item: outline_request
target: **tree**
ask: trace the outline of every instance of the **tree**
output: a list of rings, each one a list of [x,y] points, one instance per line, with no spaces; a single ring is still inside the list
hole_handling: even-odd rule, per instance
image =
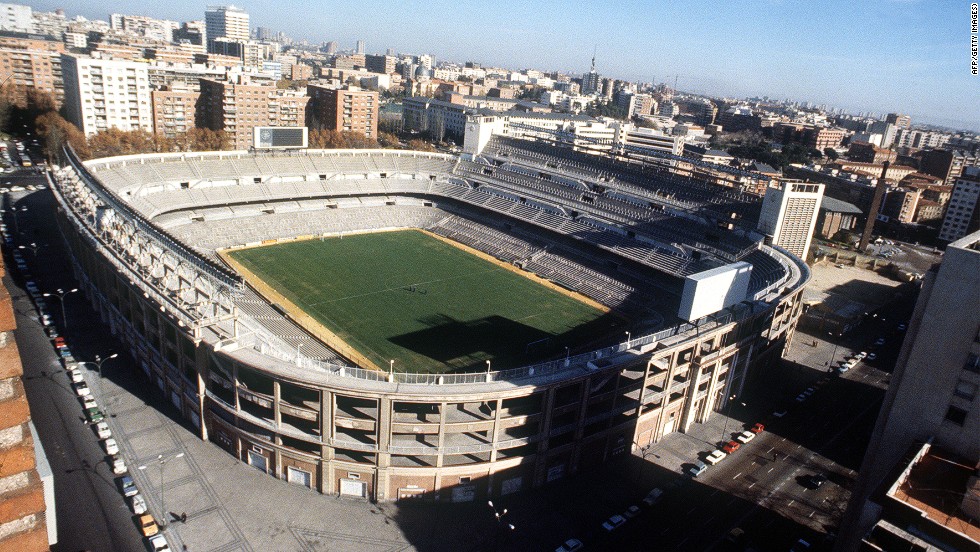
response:
[[[409,150],[428,152],[435,152],[436,150],[434,146],[430,143],[426,141],[419,139],[414,139],[409,141],[408,141],[407,145]]]
[[[839,154],[837,152],[834,148],[829,147],[824,149],[824,155],[829,159],[833,161],[837,160],[839,158]]]
[[[231,145],[230,136],[223,130],[214,130],[202,127],[197,127],[189,130],[186,134],[186,138],[180,142],[186,147],[185,151],[218,151],[230,149]]]
[[[400,147],[400,142],[397,136],[394,134],[386,132],[379,132],[378,137],[378,141],[379,145],[383,148],[396,148]]]
[[[61,159],[61,148],[66,144],[70,144],[78,155],[83,159],[91,158],[91,153],[84,135],[78,128],[52,110],[39,116],[35,122],[36,129],[43,142],[46,156],[50,159]]]
[[[611,117],[617,119],[624,120],[628,119],[628,115],[625,109],[614,102],[608,101],[596,100],[585,109],[586,114],[593,117]]]

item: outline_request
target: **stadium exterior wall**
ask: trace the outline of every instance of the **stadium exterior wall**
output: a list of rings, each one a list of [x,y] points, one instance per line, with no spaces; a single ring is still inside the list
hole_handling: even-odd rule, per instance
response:
[[[740,394],[749,377],[776,366],[785,343],[791,339],[802,310],[801,296],[808,275],[804,267],[802,281],[765,307],[746,307],[728,322],[630,347],[608,357],[534,379],[450,385],[420,385],[362,379],[304,369],[249,348],[230,348],[170,315],[154,297],[146,293],[132,273],[125,273],[64,200],[61,196],[58,222],[70,251],[70,261],[79,284],[114,335],[124,342],[145,374],[198,430],[202,439],[213,441],[239,459],[278,478],[322,492],[382,501],[402,499],[465,501],[537,487],[588,468],[701,422],[725,406],[725,398]]]

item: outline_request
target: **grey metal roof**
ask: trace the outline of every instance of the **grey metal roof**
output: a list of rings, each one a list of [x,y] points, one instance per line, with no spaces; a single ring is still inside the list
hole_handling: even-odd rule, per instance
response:
[[[864,214],[861,210],[853,204],[836,199],[825,195],[822,199],[820,210],[822,210],[847,214]]]

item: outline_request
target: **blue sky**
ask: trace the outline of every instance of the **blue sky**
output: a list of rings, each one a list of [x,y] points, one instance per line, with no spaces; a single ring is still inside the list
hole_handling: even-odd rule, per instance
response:
[[[435,54],[437,58],[518,68],[557,69],[579,73],[587,71],[594,46],[597,50],[597,68],[601,74],[630,80],[672,82],[677,74],[678,88],[721,96],[761,95],[830,104],[854,112],[907,112],[917,121],[980,131],[980,78],[970,75],[970,1],[868,0],[837,1],[745,0],[691,2],[577,0],[497,1],[439,0],[398,2],[371,0],[350,1],[242,0],[234,3],[250,12],[252,26],[264,26],[316,42],[334,40],[350,48],[358,38],[366,41],[368,52],[382,52],[389,47],[401,52]],[[28,3],[39,11],[63,7],[68,15],[107,19],[111,11],[179,20],[202,19],[206,2],[171,0],[162,4],[122,0],[40,0]]]

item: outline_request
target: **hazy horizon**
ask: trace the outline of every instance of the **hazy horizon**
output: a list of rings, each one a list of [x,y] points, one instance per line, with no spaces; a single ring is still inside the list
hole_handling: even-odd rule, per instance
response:
[[[542,1],[531,4],[506,0],[480,5],[434,0],[423,4],[364,1],[357,4],[333,1],[318,2],[315,9],[297,0],[281,0],[273,4],[253,1],[233,2],[250,13],[250,27],[261,26],[316,43],[334,40],[344,49],[352,48],[357,40],[365,40],[368,53],[382,53],[387,49],[414,54],[431,53],[439,60],[468,61],[514,69],[562,70],[576,75],[587,71],[595,47],[598,73],[628,81],[677,83],[680,90],[725,97],[765,96],[845,109],[849,112],[908,113],[914,122],[980,132],[980,78],[970,74],[970,3],[950,1],[878,0],[800,4],[778,0],[753,0],[737,3],[711,1],[693,5],[662,2]],[[68,17],[108,20],[111,12],[183,21],[203,19],[206,5],[223,3],[176,0],[150,8],[130,0],[106,0],[97,5],[77,0],[24,2],[40,12],[62,7]]]

